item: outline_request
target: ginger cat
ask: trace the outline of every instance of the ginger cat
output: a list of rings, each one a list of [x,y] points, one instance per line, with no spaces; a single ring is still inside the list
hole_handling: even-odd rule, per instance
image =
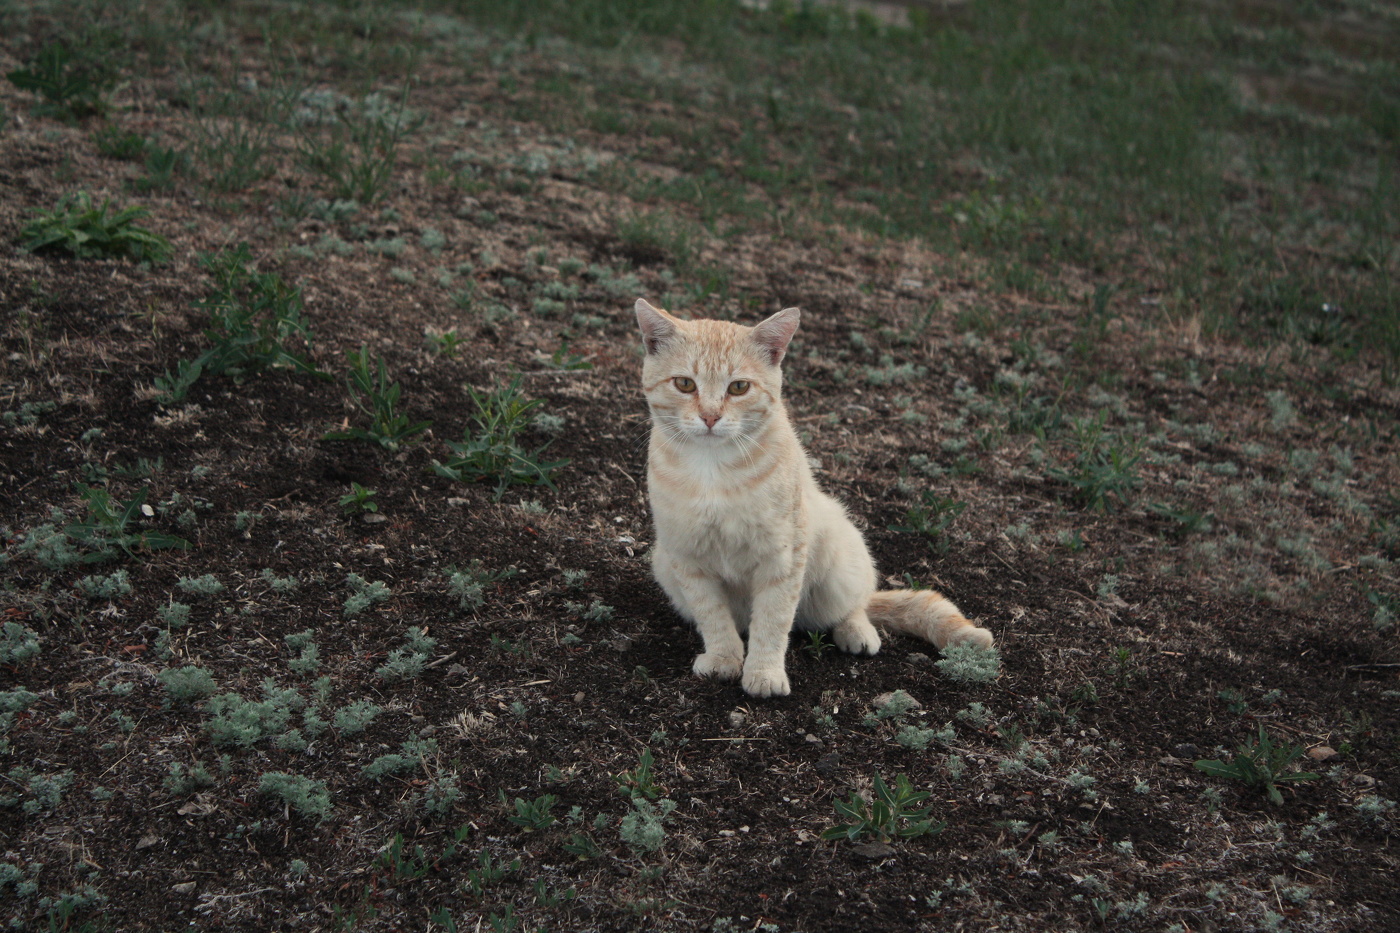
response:
[[[798,325],[801,311],[788,307],[752,328],[714,320],[683,321],[639,298],[635,307],[646,350],[641,380],[651,415],[647,482],[657,535],[652,554],[653,574],[677,610],[697,627],[705,648],[692,665],[695,674],[740,681],[747,694],[760,698],[790,693],[784,658],[792,628],[829,632],[839,649],[854,654],[875,655],[882,642],[872,622],[926,639],[941,648],[955,641],[991,646],[992,634],[965,619],[953,604],[934,591],[877,591],[877,573],[865,542],[840,503],[819,490],[781,398],[781,362]]]

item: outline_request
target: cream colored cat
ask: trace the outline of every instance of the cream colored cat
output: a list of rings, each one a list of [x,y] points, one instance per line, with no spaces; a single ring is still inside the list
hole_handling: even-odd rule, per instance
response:
[[[933,591],[876,591],[876,570],[864,541],[841,505],[818,489],[781,397],[781,362],[800,319],[798,308],[785,309],[752,328],[714,320],[684,321],[639,299],[634,307],[647,349],[641,378],[652,421],[648,460],[648,486],[657,534],[652,554],[653,573],[677,610],[697,627],[705,647],[692,666],[697,675],[740,680],[746,693],[760,698],[790,693],[784,658],[792,628],[829,632],[838,647],[851,654],[875,654],[882,642],[872,622],[926,639],[941,648],[953,641],[991,646],[992,634],[965,619],[954,605]]]

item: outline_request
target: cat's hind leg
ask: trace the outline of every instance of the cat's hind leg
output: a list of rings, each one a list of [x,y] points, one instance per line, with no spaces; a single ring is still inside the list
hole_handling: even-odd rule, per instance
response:
[[[875,655],[881,647],[881,637],[868,618],[865,608],[876,585],[874,565],[862,538],[838,504],[830,500],[822,500],[823,509],[818,514],[823,519],[822,534],[817,538],[798,614],[798,626],[804,630],[828,632],[839,649],[852,655]]]
[[[878,632],[869,620],[864,608],[858,608],[845,618],[833,625],[830,630],[831,637],[839,649],[848,654],[870,656],[876,655],[881,647],[881,639]]]

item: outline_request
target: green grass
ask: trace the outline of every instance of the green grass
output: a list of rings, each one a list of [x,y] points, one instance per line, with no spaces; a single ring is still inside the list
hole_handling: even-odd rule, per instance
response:
[[[1223,9],[1209,13],[1165,1],[1106,6],[1085,1],[964,4],[945,15],[913,8],[909,28],[882,26],[835,9],[775,5],[768,13],[744,9],[736,2],[537,0],[508,4],[463,0],[455,8],[474,20],[535,41],[547,34],[565,37],[589,65],[588,78],[562,85],[549,70],[521,69],[519,110],[557,124],[622,136],[669,136],[674,148],[643,142],[647,155],[685,172],[666,186],[619,176],[616,183],[641,196],[696,203],[709,222],[753,213],[731,193],[734,180],[761,190],[775,203],[808,204],[822,215],[889,235],[922,237],[940,249],[968,249],[1003,266],[1055,277],[1062,262],[1091,268],[1102,285],[1143,284],[1143,259],[1156,259],[1147,280],[1166,294],[1165,313],[1278,340],[1312,339],[1349,353],[1371,338],[1392,365],[1400,351],[1400,319],[1394,284],[1399,267],[1400,185],[1383,153],[1400,138],[1400,55],[1382,43],[1358,49],[1329,41],[1319,9],[1279,9],[1268,31]],[[1272,82],[1306,84],[1296,73],[1309,66],[1352,91],[1345,106],[1316,108],[1265,95]],[[641,215],[622,224],[625,237],[671,251],[675,233]],[[631,106],[645,97],[660,98],[686,114],[685,120],[661,120]],[[711,156],[718,149],[733,161],[736,178],[717,175]],[[647,50],[668,39],[684,48],[662,62]],[[1020,272],[1001,287],[1022,290]]]

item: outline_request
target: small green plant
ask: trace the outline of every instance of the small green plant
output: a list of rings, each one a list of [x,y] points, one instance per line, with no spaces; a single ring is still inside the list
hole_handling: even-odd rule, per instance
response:
[[[1391,628],[1400,616],[1400,598],[1378,590],[1368,588],[1365,594],[1369,603],[1374,607],[1372,618],[1372,624],[1377,631],[1385,631]]]
[[[1356,812],[1369,823],[1380,828],[1386,824],[1389,814],[1398,808],[1396,802],[1376,795],[1366,795],[1356,802]]]
[[[28,252],[66,252],[78,258],[124,258],[139,262],[162,263],[170,258],[171,246],[166,238],[137,225],[136,221],[149,215],[147,208],[137,205],[113,211],[112,202],[106,199],[101,206],[94,206],[91,196],[85,192],[75,192],[64,196],[51,211],[37,211],[33,220],[21,230],[21,248]]]
[[[451,571],[448,582],[449,592],[457,598],[461,610],[468,611],[479,608],[485,603],[484,588],[488,585],[514,576],[517,571],[513,566],[500,571],[486,571],[479,560],[473,560],[467,570]]]
[[[539,907],[547,909],[555,908],[575,899],[578,893],[576,887],[570,887],[561,893],[550,891],[544,879],[537,879],[532,887],[535,903]]]
[[[412,627],[405,632],[406,645],[395,649],[390,652],[384,664],[375,669],[377,674],[386,681],[395,682],[417,678],[423,673],[434,649],[438,642],[418,628]]]
[[[561,338],[561,345],[547,358],[541,358],[542,364],[551,369],[565,371],[578,371],[591,370],[593,366],[592,362],[582,354],[574,353],[569,350],[569,343],[567,338]]]
[[[74,772],[69,770],[54,774],[37,773],[24,766],[18,766],[10,769],[6,776],[10,784],[22,786],[27,795],[21,800],[11,797],[0,797],[0,807],[14,806],[17,802],[26,815],[34,816],[42,812],[56,810],[61,804],[64,796],[75,780]]]
[[[1212,526],[1210,513],[1197,512],[1188,508],[1164,503],[1153,503],[1148,505],[1148,510],[1170,523],[1173,533],[1180,537],[1211,531]]]
[[[216,780],[203,763],[197,761],[188,767],[181,763],[173,763],[168,774],[163,783],[164,789],[174,796],[188,796],[215,785]]]
[[[363,345],[359,350],[346,351],[348,362],[347,385],[353,402],[369,419],[369,428],[352,427],[342,431],[332,431],[323,435],[323,439],[332,441],[361,440],[374,443],[389,451],[397,451],[406,440],[428,429],[433,424],[429,421],[414,422],[397,409],[402,389],[398,382],[390,384],[383,357],[378,358],[373,374],[369,368],[369,354]]]
[[[507,874],[520,871],[521,863],[519,859],[515,859],[508,863],[500,863],[495,861],[487,850],[483,849],[477,858],[477,867],[466,871],[466,886],[476,897],[480,897],[491,887],[503,880]]]
[[[564,606],[569,613],[585,621],[602,622],[611,620],[615,614],[614,607],[607,605],[598,598],[594,598],[590,604],[585,606],[581,603],[570,601],[565,601]]]
[[[176,176],[188,174],[191,167],[190,156],[186,151],[172,147],[164,147],[148,143],[145,152],[144,168],[145,174],[133,182],[133,188],[139,192],[146,192],[169,189],[174,185]]]
[[[822,631],[806,631],[807,643],[801,647],[810,654],[813,658],[820,659],[830,650],[834,649],[835,645],[826,632]]]
[[[387,601],[392,595],[387,585],[378,581],[369,581],[354,572],[347,573],[346,582],[352,592],[343,603],[343,614],[347,619],[355,616],[377,603]]]
[[[181,549],[190,548],[190,543],[182,538],[162,533],[133,530],[138,515],[143,515],[149,488],[144,486],[126,503],[115,500],[106,488],[77,484],[78,493],[86,502],[88,514],[85,520],[70,524],[63,529],[64,535],[87,549],[88,553],[81,558],[83,562],[96,563],[117,557],[119,551],[134,557],[137,549],[155,550],[175,548]]]
[[[127,571],[122,568],[109,575],[92,575],[80,579],[77,584],[78,591],[89,600],[112,600],[131,594],[132,588]]]
[[[276,797],[304,816],[323,821],[329,816],[331,809],[330,794],[324,782],[297,775],[280,772],[269,772],[262,775],[258,788],[260,793]]]
[[[106,95],[117,81],[117,76],[112,69],[87,56],[79,59],[64,42],[53,42],[46,46],[23,68],[9,72],[6,77],[15,87],[39,94],[43,100],[34,112],[70,121],[101,114],[107,109]]]
[[[144,156],[149,144],[147,139],[139,134],[131,132],[125,132],[114,126],[108,125],[100,128],[93,136],[93,141],[99,153],[106,157],[126,161],[138,160]]]
[[[342,513],[348,515],[363,513],[374,513],[379,511],[379,504],[373,500],[377,494],[376,490],[367,488],[352,480],[350,492],[340,497],[339,502]]]
[[[41,652],[38,634],[31,629],[17,622],[5,622],[0,630],[0,664],[7,665],[16,664],[32,659]]]
[[[1240,716],[1248,712],[1249,704],[1243,693],[1233,688],[1226,688],[1217,691],[1217,697],[1226,703],[1227,708],[1232,715]]]
[[[1109,511],[1111,499],[1124,504],[1140,482],[1135,469],[1142,458],[1138,443],[1126,439],[1109,437],[1105,427],[1105,415],[1101,413],[1096,418],[1076,420],[1073,424],[1078,451],[1071,469],[1052,468],[1047,472],[1050,477],[1071,487],[1080,503],[1086,508],[1098,511]]]
[[[947,727],[943,730],[922,728],[913,724],[903,724],[895,736],[895,741],[902,747],[911,751],[925,751],[934,740],[952,740],[951,728]]]
[[[163,374],[155,378],[153,384],[157,392],[156,399],[162,405],[174,405],[184,401],[190,390],[202,375],[204,367],[202,360],[179,360],[174,373],[167,369]]]
[[[235,248],[201,256],[200,263],[214,279],[214,291],[196,306],[210,315],[210,325],[203,334],[213,345],[192,364],[213,375],[230,374],[237,382],[248,374],[276,368],[290,368],[327,381],[332,376],[315,368],[308,357],[314,342],[302,314],[303,300],[299,289],[288,284],[276,273],[260,273],[249,269],[252,258],[248,244],[240,244]],[[306,348],[301,352],[291,349],[296,343]],[[191,370],[188,377],[191,382],[199,376]]]
[[[197,597],[212,598],[225,592],[226,586],[212,574],[205,574],[197,577],[191,576],[180,577],[177,581],[177,588],[188,595]]]
[[[358,700],[336,711],[332,720],[335,727],[344,738],[364,732],[382,711],[381,707],[367,700]]]
[[[653,773],[654,758],[650,748],[644,748],[640,754],[638,766],[634,770],[621,772],[613,778],[622,793],[630,798],[641,797],[653,800],[658,798],[663,790],[654,782]]]
[[[407,850],[402,833],[396,833],[391,841],[375,860],[375,866],[386,870],[391,880],[398,881],[409,881],[424,877],[430,869],[431,861],[424,847],[420,845],[414,846],[412,850]]]
[[[910,711],[920,708],[921,704],[906,692],[901,689],[877,697],[873,700],[874,710],[864,718],[863,725],[868,728],[873,728],[888,719],[899,724]]]
[[[633,796],[631,800],[632,810],[622,817],[619,826],[620,836],[636,855],[650,854],[660,849],[664,843],[665,835],[664,823],[678,805],[670,799],[662,798],[654,802],[639,796]]]
[[[438,474],[460,482],[494,481],[497,485],[496,496],[498,501],[510,485],[543,485],[553,488],[553,475],[570,461],[541,461],[539,457],[547,444],[529,453],[518,445],[517,439],[530,425],[529,414],[543,403],[539,400],[527,400],[520,390],[521,378],[518,374],[507,384],[490,393],[467,388],[477,412],[472,416],[477,429],[466,429],[462,442],[447,442],[453,456],[444,463],[433,461],[432,469]]]
[[[549,811],[558,803],[558,798],[551,794],[546,794],[531,802],[517,797],[514,801],[515,813],[507,817],[510,822],[529,831],[544,830],[558,821]]]
[[[196,666],[184,666],[163,671],[158,675],[171,703],[191,703],[213,695],[217,689],[216,683],[208,671]]]
[[[156,612],[157,616],[169,629],[176,630],[188,625],[190,619],[191,607],[187,604],[175,601],[172,598],[165,604],[157,608]]]
[[[204,729],[214,744],[223,747],[249,748],[265,739],[280,735],[285,731],[295,711],[305,706],[305,700],[293,691],[279,690],[269,683],[264,682],[265,700],[250,701],[235,693],[224,693],[213,696],[205,703],[204,710],[210,717],[204,724]]]
[[[453,770],[445,770],[428,781],[417,801],[427,815],[435,820],[444,820],[456,805],[456,801],[462,800],[462,789],[458,785],[459,775]]]
[[[1316,773],[1287,770],[1289,766],[1305,754],[1305,748],[1286,742],[1275,745],[1261,725],[1256,738],[1239,746],[1237,753],[1228,761],[1216,760],[1196,760],[1195,768],[1210,776],[1237,780],[1265,792],[1273,804],[1281,806],[1284,801],[1277,784],[1313,780],[1320,776]]]
[[[989,683],[995,681],[1001,672],[1001,661],[998,649],[993,646],[983,646],[974,642],[964,641],[947,645],[942,651],[943,658],[934,663],[942,674],[952,680],[962,683]]]
[[[595,859],[603,854],[602,850],[589,834],[580,832],[572,834],[562,847],[565,851],[581,860]]]
[[[308,629],[301,632],[284,635],[284,641],[291,650],[298,652],[298,656],[288,661],[288,668],[295,673],[302,674],[316,673],[320,666],[319,650],[314,641],[314,630]]]
[[[290,102],[287,88],[275,84],[262,88],[243,87],[229,74],[209,74],[187,84],[181,91],[194,121],[192,140],[194,158],[207,185],[216,192],[229,192],[241,190],[272,172],[279,148],[278,133],[285,124]]]
[[[429,344],[433,351],[440,355],[449,359],[455,359],[460,348],[465,341],[456,331],[454,330],[431,336],[429,337]]]
[[[992,713],[980,702],[972,702],[967,708],[958,711],[955,715],[959,720],[966,723],[973,728],[980,730],[986,729],[995,719]]]
[[[822,832],[822,838],[832,840],[843,839],[854,841],[865,836],[873,836],[877,841],[886,842],[896,839],[905,839],[940,832],[945,824],[941,822],[936,823],[928,817],[932,808],[915,809],[931,795],[926,791],[916,791],[906,775],[897,775],[893,789],[876,773],[873,782],[874,800],[869,802],[859,792],[853,792],[848,800],[835,799],[833,803],[837,816],[847,821],[833,826]]]
[[[376,782],[381,781],[387,776],[413,771],[419,767],[419,759],[399,753],[387,753],[377,757],[362,769],[363,776]]]
[[[906,514],[905,524],[889,526],[888,530],[922,535],[937,552],[944,553],[949,549],[948,535],[954,521],[966,507],[966,503],[938,496],[930,490],[925,490],[921,496],[922,504],[914,506]]]

